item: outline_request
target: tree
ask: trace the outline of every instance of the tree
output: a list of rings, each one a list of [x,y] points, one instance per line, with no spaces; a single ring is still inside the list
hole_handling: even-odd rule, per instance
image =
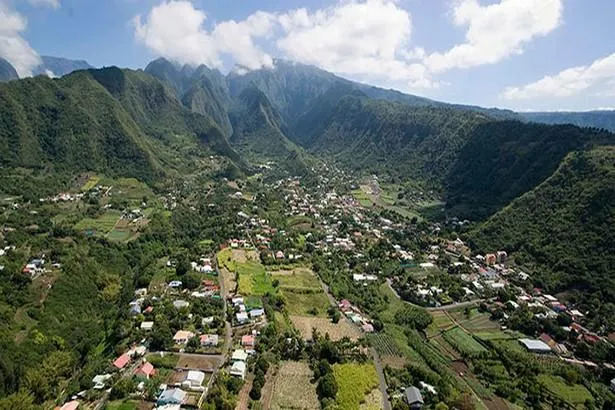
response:
[[[178,261],[176,267],[176,273],[178,276],[182,276],[186,274],[190,269],[190,265],[186,257],[181,257]]]
[[[261,397],[262,383],[259,379],[255,379],[253,382],[252,388],[249,393],[250,398],[253,400],[260,400]]]
[[[325,398],[335,398],[338,389],[337,384],[334,377],[332,373],[327,373],[322,377],[318,380],[317,391],[318,396],[322,399]]]
[[[185,275],[182,279],[182,286],[186,289],[193,290],[197,288],[200,284],[200,277],[195,273],[190,273]]]
[[[113,400],[121,399],[127,396],[134,391],[135,387],[134,382],[131,378],[121,378],[112,388],[110,394],[110,398]]]

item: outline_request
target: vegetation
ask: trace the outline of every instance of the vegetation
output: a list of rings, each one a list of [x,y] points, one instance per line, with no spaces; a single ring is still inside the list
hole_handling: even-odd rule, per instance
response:
[[[337,386],[337,392],[335,396],[335,401],[338,406],[343,409],[351,409],[358,408],[360,404],[364,401],[366,395],[378,387],[378,381],[375,368],[372,364],[363,364],[348,363],[344,364],[337,364],[333,366],[333,373]]]

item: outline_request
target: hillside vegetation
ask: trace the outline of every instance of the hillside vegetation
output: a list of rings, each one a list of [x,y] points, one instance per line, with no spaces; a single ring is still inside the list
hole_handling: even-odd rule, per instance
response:
[[[536,188],[515,200],[472,233],[471,237],[481,250],[489,250],[502,248],[513,252],[517,262],[535,265],[545,288],[554,292],[566,289],[575,289],[597,293],[601,300],[615,302],[615,279],[612,274],[615,264],[615,256],[612,251],[615,245],[615,234],[612,227],[615,222],[615,150],[611,146],[598,149],[569,154],[554,174]]]

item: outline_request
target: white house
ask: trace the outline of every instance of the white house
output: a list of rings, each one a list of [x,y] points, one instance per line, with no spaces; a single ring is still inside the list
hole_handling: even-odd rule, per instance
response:
[[[230,374],[234,376],[240,377],[245,380],[246,368],[246,363],[242,361],[235,361],[232,365],[230,369]]]
[[[182,388],[194,391],[202,390],[203,388],[202,384],[205,378],[205,373],[200,371],[196,371],[190,370],[181,384]]]

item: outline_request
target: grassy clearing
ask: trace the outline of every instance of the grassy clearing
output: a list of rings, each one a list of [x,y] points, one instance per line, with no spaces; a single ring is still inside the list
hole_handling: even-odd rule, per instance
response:
[[[290,315],[327,317],[327,310],[330,306],[328,298],[322,290],[306,293],[302,293],[283,290],[282,293],[286,299],[286,303],[285,307]]]
[[[268,293],[275,293],[275,289],[273,286],[271,276],[266,271],[264,266],[258,262],[249,261],[245,263],[236,263],[236,270],[238,274],[239,282],[239,293],[245,295],[257,295],[262,296]]]
[[[100,182],[101,178],[97,176],[90,176],[88,180],[82,185],[80,189],[84,192],[88,191],[93,188]]]
[[[273,391],[271,405],[271,410],[286,409],[303,409],[308,410],[320,408],[318,397],[316,393],[315,386],[311,381],[313,374],[307,363],[301,362],[282,362],[274,381]]]
[[[344,337],[348,337],[354,341],[358,340],[361,334],[357,327],[349,323],[349,321],[344,319],[339,321],[337,324],[332,323],[328,318],[299,316],[291,315],[290,318],[294,326],[301,334],[304,339],[311,340],[313,333],[313,329],[315,329],[322,335],[329,334],[331,340],[336,341],[341,339]]]
[[[146,356],[148,362],[150,362],[155,368],[159,368],[172,369],[176,367],[179,360],[179,355],[175,353],[167,353],[163,356],[157,353],[151,353]]]
[[[366,395],[369,395],[374,389],[378,388],[378,380],[375,367],[371,364],[367,364],[346,363],[344,364],[337,364],[333,366],[333,371],[335,379],[338,385],[338,389],[336,397],[336,404],[342,409],[358,409],[366,400]]]
[[[91,230],[98,234],[106,234],[110,232],[114,227],[120,218],[121,216],[121,212],[117,210],[107,210],[104,214],[99,217],[94,219],[90,218],[85,218],[75,225],[75,229],[81,231],[87,231]]]
[[[132,233],[129,231],[123,230],[113,229],[107,236],[108,239],[112,241],[123,242],[121,241],[126,241],[131,237]]]
[[[272,277],[278,280],[281,288],[285,290],[321,290],[322,288],[317,276],[309,269],[305,268],[298,268],[291,271],[275,271],[271,272]]]
[[[150,188],[146,184],[141,182],[134,178],[120,178],[116,179],[103,179],[100,183],[107,186],[112,186],[111,195],[114,196],[120,196],[128,200],[141,202],[144,197],[147,198],[153,197],[154,195]]]
[[[427,333],[428,337],[432,337],[442,332],[443,330],[451,328],[455,325],[448,315],[443,311],[432,311],[431,314],[433,321],[427,329]]]
[[[105,409],[106,410],[135,410],[139,409],[139,404],[137,401],[131,400],[122,401],[124,400],[118,400],[116,401],[112,401],[106,404]]]
[[[372,206],[372,202],[370,196],[367,194],[361,189],[351,191],[352,195],[355,199],[359,201],[360,205],[366,207],[370,207]]]
[[[471,336],[462,329],[457,327],[443,333],[443,338],[461,354],[475,354],[485,352],[488,350]]]
[[[578,384],[572,385],[567,384],[562,377],[551,375],[542,374],[538,376],[539,382],[548,390],[553,394],[565,401],[574,405],[579,405],[585,403],[585,401],[593,399],[591,393],[583,386]]]

